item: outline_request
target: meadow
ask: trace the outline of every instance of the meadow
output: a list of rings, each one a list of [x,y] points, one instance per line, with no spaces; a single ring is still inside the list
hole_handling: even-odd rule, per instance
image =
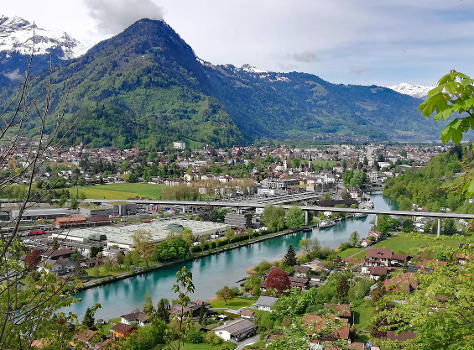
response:
[[[142,197],[152,199],[160,199],[163,185],[152,184],[132,183],[117,183],[113,184],[97,185],[73,187],[69,189],[71,194],[74,195],[83,193],[86,198],[119,200],[124,199]]]

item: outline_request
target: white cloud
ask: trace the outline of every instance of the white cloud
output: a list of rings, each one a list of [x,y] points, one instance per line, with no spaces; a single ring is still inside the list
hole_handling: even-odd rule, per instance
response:
[[[85,4],[87,7],[92,18],[96,20],[99,31],[104,34],[116,34],[124,29],[136,21],[143,18],[158,19],[163,19],[163,12],[160,6],[156,5],[153,1],[149,0],[85,0]]]

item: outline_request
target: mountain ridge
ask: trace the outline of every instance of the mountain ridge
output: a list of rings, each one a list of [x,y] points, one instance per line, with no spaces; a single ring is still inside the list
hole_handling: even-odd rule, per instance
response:
[[[385,87],[332,84],[315,75],[297,72],[284,73],[263,71],[247,65],[238,68],[232,65],[216,65],[199,59],[189,45],[164,21],[141,19],[120,33],[95,45],[80,57],[61,62],[53,74],[53,79],[57,86],[69,81],[71,89],[71,101],[68,114],[83,116],[68,140],[72,143],[85,142],[97,146],[112,145],[122,147],[137,146],[149,149],[161,149],[168,146],[174,140],[184,138],[191,145],[225,146],[250,143],[261,138],[320,140],[340,141],[403,140],[434,137],[439,130],[438,125],[428,124],[417,110],[420,100],[397,93]],[[46,79],[47,71],[38,72],[39,80]],[[53,102],[57,101],[62,92],[57,88]],[[107,125],[114,125],[115,130],[108,130]],[[39,89],[41,83],[33,88]]]

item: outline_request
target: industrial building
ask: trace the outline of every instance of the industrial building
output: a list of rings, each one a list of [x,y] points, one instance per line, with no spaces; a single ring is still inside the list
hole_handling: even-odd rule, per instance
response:
[[[170,220],[154,220],[148,223],[144,223],[128,225],[117,225],[97,227],[93,227],[72,229],[61,233],[56,233],[52,234],[52,238],[65,239],[81,242],[87,241],[90,235],[97,234],[107,235],[107,246],[117,246],[121,248],[129,249],[133,249],[133,242],[132,235],[138,230],[146,230],[151,232],[153,242],[158,242],[166,239],[169,234],[178,232],[177,227],[187,227],[191,229],[194,236],[199,237],[206,234],[213,235],[223,235],[229,226],[227,224],[204,221],[200,221],[176,219]]]
[[[252,222],[252,214],[250,213],[242,213],[228,212],[225,217],[225,223],[231,226],[245,229],[251,226]]]

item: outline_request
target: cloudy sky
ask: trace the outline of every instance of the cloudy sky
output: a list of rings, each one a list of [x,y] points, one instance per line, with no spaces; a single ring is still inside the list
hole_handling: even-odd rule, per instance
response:
[[[119,32],[140,18],[165,19],[195,51],[199,57],[216,64],[230,63],[239,66],[248,63],[262,69],[277,71],[302,71],[312,73],[332,82],[387,85],[402,82],[431,84],[452,68],[474,76],[474,1],[470,0],[67,0],[1,0],[2,5],[0,12],[7,15],[17,15],[34,22],[41,27],[62,29],[88,46]]]

